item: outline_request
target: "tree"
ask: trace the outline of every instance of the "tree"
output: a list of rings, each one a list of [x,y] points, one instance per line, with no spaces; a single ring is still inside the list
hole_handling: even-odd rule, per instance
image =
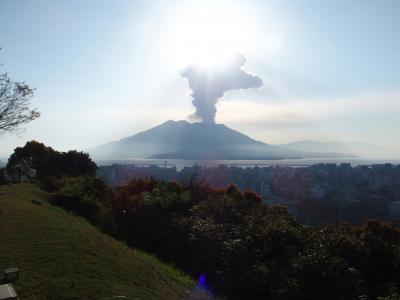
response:
[[[40,116],[40,113],[35,109],[30,109],[30,101],[34,93],[34,89],[24,82],[19,82],[11,80],[7,73],[0,74],[0,135],[18,131],[22,125],[34,120]]]
[[[47,146],[44,144],[34,140],[28,142],[22,147],[18,147],[14,149],[14,151],[9,158],[7,166],[9,172],[11,172],[11,168],[18,163],[23,160],[30,160],[32,163],[32,168],[39,169],[42,164],[47,160],[48,160],[50,156],[53,156],[58,152],[52,148]]]
[[[94,176],[97,170],[97,166],[95,162],[90,158],[89,154],[83,152],[79,152],[75,150],[72,150],[67,152],[56,152],[55,155],[50,156],[41,166],[40,170],[38,170],[38,177],[44,178],[50,176],[60,177],[65,176],[81,176],[85,175]]]
[[[22,147],[18,147],[14,149],[14,151],[9,158],[6,168],[8,173],[14,176],[18,176],[20,172],[20,165],[26,165],[26,166],[36,170],[36,176],[41,177],[43,166],[49,159],[57,154],[57,151],[50,147],[48,147],[42,143],[33,140],[28,142]]]
[[[6,168],[9,173],[14,175],[18,174],[20,165],[27,165],[31,168],[36,170],[36,177],[41,180],[52,176],[58,178],[65,176],[94,176],[96,172],[97,166],[95,162],[91,159],[87,153],[79,152],[74,150],[66,152],[61,152],[54,150],[54,149],[36,141],[29,141],[22,147],[17,147],[9,159]]]

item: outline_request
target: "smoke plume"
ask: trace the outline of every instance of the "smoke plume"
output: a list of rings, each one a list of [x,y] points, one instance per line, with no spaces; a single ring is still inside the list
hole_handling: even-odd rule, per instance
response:
[[[193,99],[192,104],[195,106],[196,110],[193,117],[207,123],[215,123],[216,105],[219,99],[229,90],[255,88],[262,86],[262,80],[258,77],[245,72],[241,68],[246,62],[244,55],[236,55],[229,63],[222,66],[214,67],[210,69],[202,69],[193,65],[188,66],[181,74],[182,76],[187,78],[192,91],[191,95]]]

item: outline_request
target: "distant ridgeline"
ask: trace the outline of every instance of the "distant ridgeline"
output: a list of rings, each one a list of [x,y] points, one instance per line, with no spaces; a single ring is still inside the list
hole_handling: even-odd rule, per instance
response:
[[[222,124],[204,123],[190,123],[186,121],[175,121],[169,120],[169,121],[148,130],[126,138],[107,144],[102,145],[88,150],[91,156],[96,159],[152,158],[171,159],[204,160],[263,160],[293,158],[324,158],[347,157],[356,157],[352,154],[327,152],[317,153],[270,145],[253,139],[237,131],[231,129]]]
[[[350,164],[319,164],[302,168],[280,167],[246,168],[221,166],[204,168],[197,166],[184,168],[180,171],[175,168],[164,168],[155,166],[143,167],[128,165],[100,166],[97,171],[97,176],[103,178],[112,186],[120,185],[136,178],[152,177],[159,180],[180,182],[186,185],[194,181],[206,182],[216,187],[225,187],[232,183],[236,185],[242,190],[250,189],[257,192],[267,204],[283,205],[299,220],[308,224],[338,224],[343,221],[349,222],[353,224],[362,224],[367,218],[380,218],[400,222],[400,165],[383,164],[379,165],[351,167]]]

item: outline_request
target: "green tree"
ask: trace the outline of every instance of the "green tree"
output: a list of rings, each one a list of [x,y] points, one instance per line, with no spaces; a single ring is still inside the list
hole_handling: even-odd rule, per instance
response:
[[[97,168],[96,163],[91,159],[87,153],[79,152],[74,150],[66,152],[59,152],[50,147],[36,141],[29,141],[22,147],[17,147],[9,159],[6,167],[8,172],[11,174],[17,174],[21,168],[22,165],[36,170],[36,177],[41,180],[51,177],[59,178],[65,176],[86,176],[84,175],[94,176]]]
[[[75,150],[73,150],[66,152],[58,152],[54,155],[49,156],[48,160],[45,161],[41,166],[40,170],[38,170],[38,174],[41,178],[46,177],[53,176],[57,177],[68,176],[76,176],[87,175],[94,176],[96,171],[97,167],[96,163],[89,157],[89,154],[83,152],[79,152]]]
[[[92,176],[81,176],[77,177],[66,177],[57,181],[58,190],[51,194],[50,201],[54,204],[62,207],[69,211],[73,211],[87,218],[91,221],[96,222],[98,215],[105,204],[106,200],[110,193],[106,183],[102,180]]]

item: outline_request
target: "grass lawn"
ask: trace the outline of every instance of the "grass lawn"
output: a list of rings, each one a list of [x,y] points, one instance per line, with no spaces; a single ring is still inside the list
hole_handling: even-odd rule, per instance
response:
[[[190,278],[171,267],[161,262],[154,257],[130,248],[100,232],[85,220],[47,203],[47,194],[34,185],[28,184],[0,185],[0,273],[5,268],[16,266],[20,269],[20,277],[14,286],[21,299],[183,299],[194,283]],[[42,205],[31,202],[33,200],[41,201]]]

